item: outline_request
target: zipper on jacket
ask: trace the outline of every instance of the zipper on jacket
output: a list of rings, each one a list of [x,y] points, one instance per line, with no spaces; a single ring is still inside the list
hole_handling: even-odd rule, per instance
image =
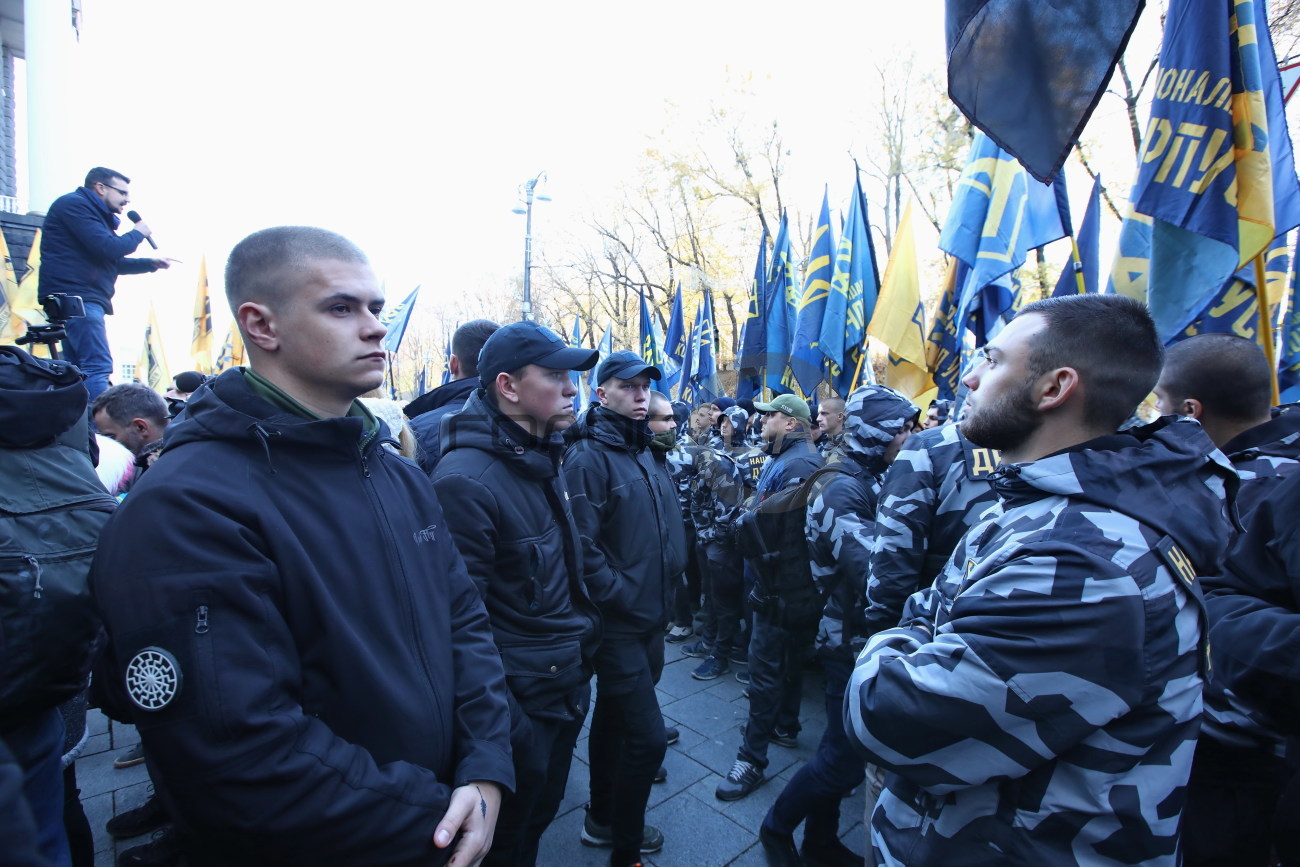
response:
[[[198,605],[196,611],[195,634],[202,635],[206,634],[210,631],[209,616],[209,607],[206,605]]]
[[[42,598],[41,571],[41,567],[39,561],[33,556],[25,554],[21,555],[23,560],[30,564],[35,576],[35,581],[33,597],[38,599]]]

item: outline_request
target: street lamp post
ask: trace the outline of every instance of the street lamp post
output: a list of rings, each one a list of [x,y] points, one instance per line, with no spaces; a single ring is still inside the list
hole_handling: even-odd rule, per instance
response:
[[[522,319],[532,321],[531,278],[532,234],[532,210],[534,201],[549,202],[551,198],[543,192],[538,192],[537,187],[547,179],[544,171],[520,185],[520,202],[512,211],[526,216],[523,282]]]

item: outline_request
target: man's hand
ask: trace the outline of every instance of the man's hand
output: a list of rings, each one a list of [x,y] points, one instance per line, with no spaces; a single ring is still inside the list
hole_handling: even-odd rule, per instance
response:
[[[137,222],[132,225],[133,230],[137,231],[142,235],[147,238],[151,236],[152,232],[149,226],[145,222],[141,221],[142,222]]]
[[[156,269],[166,269],[170,268],[171,264],[175,262],[181,261],[169,258],[155,258],[151,260]]]
[[[434,832],[434,844],[440,848],[446,848],[460,834],[460,840],[447,867],[474,867],[480,863],[490,849],[501,802],[501,793],[496,784],[485,782],[471,782],[453,790],[448,810]]]

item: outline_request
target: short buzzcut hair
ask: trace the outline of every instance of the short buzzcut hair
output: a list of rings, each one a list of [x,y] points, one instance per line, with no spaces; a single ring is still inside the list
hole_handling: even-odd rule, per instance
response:
[[[458,360],[461,378],[478,377],[478,358],[483,346],[491,335],[501,327],[498,323],[487,319],[476,319],[459,326],[453,334],[451,344],[451,352]]]
[[[1049,298],[1027,305],[1018,312],[1017,317],[1033,314],[1043,316],[1048,325],[1030,348],[1029,366],[1035,376],[1060,367],[1071,367],[1078,371],[1085,386],[1087,416],[1100,427],[1116,430],[1154,388],[1161,371],[1163,349],[1153,321],[1145,305],[1125,296],[1109,294],[1090,294]]]
[[[164,425],[169,417],[168,405],[162,396],[143,383],[123,383],[109,388],[96,397],[91,407],[91,418],[101,410],[117,425],[126,425],[136,418],[142,418],[158,426]]]
[[[1167,349],[1159,386],[1171,403],[1177,405],[1188,399],[1198,400],[1210,415],[1233,421],[1248,422],[1267,417],[1272,403],[1272,384],[1270,367],[1262,349],[1254,342],[1233,334],[1201,334],[1181,341]]]
[[[279,226],[258,231],[241,240],[232,250],[225,268],[225,292],[232,313],[236,313],[241,305],[252,300],[274,304],[285,301],[287,289],[296,287],[294,280],[305,275],[311,263],[326,260],[369,265],[369,260],[355,244],[341,235],[321,228],[302,226]]]
[[[114,170],[102,166],[92,168],[85,177],[84,186],[89,187],[101,183],[106,183],[111,180],[118,179],[127,184],[131,183],[131,179],[123,174]]]

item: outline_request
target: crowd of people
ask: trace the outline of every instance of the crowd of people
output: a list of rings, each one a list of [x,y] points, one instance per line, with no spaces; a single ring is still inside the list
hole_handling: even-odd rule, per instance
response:
[[[664,848],[665,833],[645,823],[646,805],[677,731],[662,715],[656,692],[668,643],[679,643],[701,682],[732,675],[746,686],[749,713],[714,793],[722,802],[743,799],[768,782],[769,746],[798,744],[805,671],[814,663],[824,674],[827,725],[813,757],[788,780],[755,831],[771,865],[1298,864],[1293,751],[1300,685],[1298,536],[1300,413],[1270,405],[1269,364],[1253,343],[1223,334],[1189,338],[1165,352],[1143,305],[1115,295],[1074,296],[1029,304],[978,353],[962,404],[919,405],[882,384],[811,404],[789,393],[750,403],[721,396],[691,407],[655,390],[664,373],[635,352],[575,348],[537,322],[467,322],[452,336],[451,381],[396,411],[371,398],[384,380],[383,293],[362,251],[325,229],[281,226],[251,234],[231,251],[225,293],[247,348],[249,366],[179,384],[171,401],[138,384],[114,385],[91,397],[76,367],[0,348],[0,450],[6,493],[3,536],[40,538],[47,547],[11,557],[6,546],[0,696],[0,863],[86,866],[89,835],[76,800],[75,752],[86,701],[138,729],[154,797],[109,824],[116,837],[164,829],[153,842],[118,856],[131,865],[532,864],[562,801],[585,720],[591,785],[580,840],[627,867]],[[839,838],[842,798],[866,786],[870,838]],[[96,430],[135,458],[130,470],[94,475]],[[574,371],[590,371],[597,401],[577,414]],[[1161,417],[1145,424],[1134,413],[1153,391]]]

